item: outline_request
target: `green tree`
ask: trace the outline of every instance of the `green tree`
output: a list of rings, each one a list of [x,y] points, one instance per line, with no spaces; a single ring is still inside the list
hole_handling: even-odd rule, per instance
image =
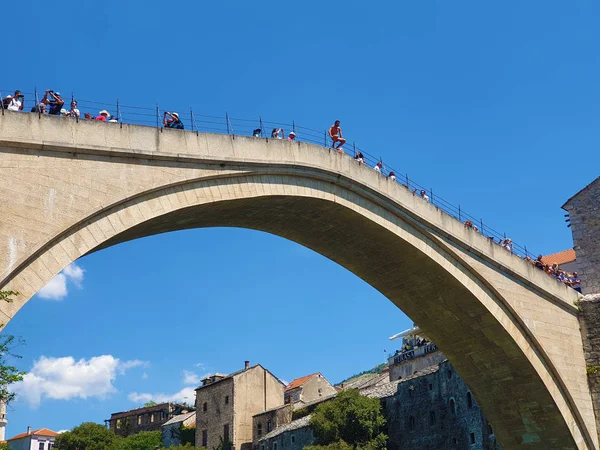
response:
[[[8,364],[8,358],[20,358],[20,356],[13,353],[13,349],[24,342],[12,335],[0,334],[0,396],[9,404],[17,395],[9,390],[11,385],[22,380],[25,372],[20,371],[15,367]],[[0,291],[0,300],[9,303],[13,302],[13,297],[19,295],[17,291]],[[0,324],[1,328],[5,324]]]
[[[147,431],[131,435],[113,443],[112,450],[152,450],[158,446],[162,446],[162,440],[161,431]]]
[[[102,425],[91,422],[86,422],[74,428],[70,431],[59,434],[55,439],[55,443],[54,448],[58,450],[112,450],[118,447],[123,440],[123,438],[117,435],[112,431]]]
[[[363,450],[382,450],[386,448],[387,436],[384,432],[386,422],[382,412],[379,399],[368,398],[360,395],[358,391],[349,389],[340,392],[334,400],[320,404],[315,409],[310,420],[310,426],[314,433],[318,444],[307,448],[313,450],[325,449],[332,450],[358,449]]]
[[[0,450],[11,450],[10,445],[6,442],[0,442]]]
[[[157,405],[158,404],[154,401],[150,401],[146,402],[143,406],[144,407],[149,407]]]

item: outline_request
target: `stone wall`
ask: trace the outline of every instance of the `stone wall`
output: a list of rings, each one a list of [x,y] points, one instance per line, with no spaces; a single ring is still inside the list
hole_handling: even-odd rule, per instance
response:
[[[292,421],[292,415],[294,407],[293,404],[286,404],[286,405],[258,414],[253,417],[253,448],[258,448],[258,441],[273,430]]]
[[[600,293],[600,177],[567,201],[563,207],[569,214],[578,270],[582,283],[582,293],[587,294]]]
[[[144,431],[155,431],[160,430],[162,425],[170,419],[175,406],[167,402],[152,406],[134,409],[129,411],[115,413],[111,414],[111,418],[109,422],[109,427],[114,433],[124,437]]]
[[[496,441],[495,437],[474,397],[450,363],[446,361],[440,364],[437,369],[428,374],[403,381],[398,384],[398,390],[395,395],[382,399],[386,417],[388,422],[389,450],[444,450],[449,449],[496,450],[500,448]]]
[[[586,295],[580,302],[581,313],[580,318],[581,329],[583,338],[584,352],[587,365],[588,382],[593,401],[596,420],[596,424],[600,425],[600,293],[593,295]]]
[[[306,416],[282,427],[259,441],[256,450],[301,450],[305,447],[313,444],[315,440],[314,434],[308,424],[311,416]]]
[[[302,403],[309,403],[334,394],[337,392],[327,379],[320,374],[317,374],[303,384],[300,399]]]
[[[255,367],[243,372],[235,377],[234,392],[234,402],[235,406],[233,443],[236,449],[242,450],[252,448],[253,434],[253,416],[261,412],[283,405],[284,395],[284,385],[268,371],[259,365]]]
[[[223,437],[225,425],[229,425],[230,440],[232,440],[234,417],[233,397],[234,389],[233,387],[234,383],[233,376],[206,386],[203,386],[196,390],[196,445],[199,447],[203,446],[203,432],[207,438],[206,446],[211,449],[219,445],[221,437]]]

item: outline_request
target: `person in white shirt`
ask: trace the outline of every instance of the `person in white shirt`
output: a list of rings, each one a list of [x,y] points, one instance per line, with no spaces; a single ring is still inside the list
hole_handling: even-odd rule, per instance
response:
[[[421,190],[420,193],[421,197],[427,201],[428,203],[429,201],[429,197],[427,195],[425,190]]]
[[[374,170],[378,171],[376,172],[381,172],[381,170],[383,166],[382,162],[381,161],[379,162],[374,166]]]
[[[78,118],[80,117],[80,112],[78,108],[77,110],[77,101],[73,100],[70,106],[71,106],[69,111],[68,114],[69,117]]]
[[[20,92],[22,91],[17,90],[14,95],[11,99],[8,105],[7,109],[11,111],[22,111],[24,106],[24,95]]]

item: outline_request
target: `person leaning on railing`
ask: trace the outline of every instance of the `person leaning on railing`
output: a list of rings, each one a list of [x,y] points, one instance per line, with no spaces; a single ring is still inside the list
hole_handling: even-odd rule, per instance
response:
[[[184,125],[179,118],[179,116],[177,112],[172,113],[165,111],[163,117],[163,124],[165,128],[179,129],[183,130],[184,129]],[[167,119],[167,114],[170,118],[171,119]]]

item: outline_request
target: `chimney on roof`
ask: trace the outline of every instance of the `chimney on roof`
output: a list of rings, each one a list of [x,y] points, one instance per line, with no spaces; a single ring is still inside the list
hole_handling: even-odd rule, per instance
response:
[[[28,426],[27,429],[27,434],[28,436],[31,435],[31,426]]]
[[[245,363],[244,370],[248,370],[250,366],[250,361],[247,360],[243,363]]]

